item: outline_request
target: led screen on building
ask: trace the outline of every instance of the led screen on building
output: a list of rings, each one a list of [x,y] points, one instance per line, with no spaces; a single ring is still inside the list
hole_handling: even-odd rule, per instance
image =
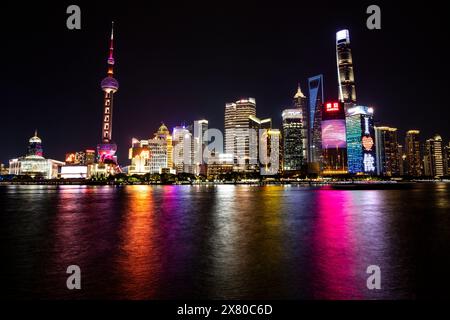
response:
[[[61,178],[67,179],[74,178],[86,178],[87,176],[87,166],[75,166],[67,165],[61,167]]]
[[[67,165],[61,167],[61,174],[71,174],[76,175],[79,177],[80,174],[82,174],[86,175],[87,173],[87,166],[67,166]]]
[[[335,119],[333,120],[328,120],[322,121],[322,148],[325,149],[346,148],[346,131],[345,120],[341,119]]]

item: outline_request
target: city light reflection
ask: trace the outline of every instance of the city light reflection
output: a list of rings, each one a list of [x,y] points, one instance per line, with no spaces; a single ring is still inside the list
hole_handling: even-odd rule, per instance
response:
[[[121,242],[119,247],[118,264],[120,284],[123,289],[122,295],[130,299],[149,299],[153,297],[157,289],[160,269],[160,252],[157,243],[157,228],[155,224],[155,215],[152,188],[148,186],[128,186],[125,190],[127,212],[124,218],[124,225],[120,236]]]

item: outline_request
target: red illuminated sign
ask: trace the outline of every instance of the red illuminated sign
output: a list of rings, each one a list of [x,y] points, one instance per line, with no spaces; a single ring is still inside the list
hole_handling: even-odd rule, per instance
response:
[[[326,103],[326,111],[329,112],[339,111],[339,103],[337,102],[328,102],[330,103]]]

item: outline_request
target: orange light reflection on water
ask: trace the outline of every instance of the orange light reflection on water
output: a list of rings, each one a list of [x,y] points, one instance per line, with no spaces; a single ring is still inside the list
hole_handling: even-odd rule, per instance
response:
[[[123,289],[123,295],[128,299],[150,299],[154,296],[158,286],[156,274],[160,273],[160,256],[157,248],[156,239],[155,214],[152,189],[148,186],[130,186],[126,188],[126,206],[128,210],[125,218],[123,230],[121,236],[122,242],[120,246],[120,251],[118,265],[121,285]]]

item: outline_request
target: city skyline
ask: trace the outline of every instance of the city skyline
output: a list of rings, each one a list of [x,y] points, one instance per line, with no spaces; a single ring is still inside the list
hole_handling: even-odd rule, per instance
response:
[[[137,301],[150,312],[161,303],[170,318],[234,317],[287,318],[303,313],[302,304],[321,312],[320,301],[360,301],[366,310],[377,309],[380,300],[421,302],[450,299],[450,280],[443,276],[450,267],[450,134],[448,127],[450,112],[446,98],[450,60],[443,44],[449,38],[445,11],[436,5],[394,4],[383,1],[353,3],[349,0],[263,2],[254,0],[215,2],[131,1],[126,3],[36,2],[29,5],[8,1],[1,20],[0,135],[4,137],[0,151],[0,187],[2,251],[2,298],[9,300]]]
[[[133,31],[138,23],[134,23],[117,13],[118,33],[120,37],[117,52],[119,59],[117,74],[125,88],[118,93],[117,100],[118,107],[115,116],[115,139],[119,147],[119,164],[127,163],[126,151],[132,137],[150,137],[162,121],[170,128],[199,119],[208,119],[211,128],[223,129],[222,111],[224,103],[246,97],[255,97],[258,104],[258,113],[273,119],[275,128],[281,128],[281,111],[289,104],[299,81],[304,89],[308,78],[317,74],[324,74],[325,100],[337,100],[337,79],[333,52],[335,32],[341,27],[348,27],[352,35],[352,46],[358,90],[358,103],[375,107],[375,125],[385,125],[399,128],[402,133],[411,129],[419,129],[424,140],[439,132],[446,142],[448,136],[439,122],[446,118],[446,108],[438,109],[442,117],[432,117],[435,122],[432,126],[426,121],[417,121],[420,112],[404,112],[400,118],[397,113],[392,111],[392,106],[400,97],[407,101],[411,97],[401,95],[403,84],[399,85],[399,91],[388,94],[373,89],[374,80],[367,81],[370,76],[379,77],[375,72],[363,72],[368,69],[373,71],[367,61],[375,55],[383,56],[385,49],[379,51],[375,54],[366,46],[368,39],[373,40],[385,34],[383,30],[372,32],[363,27],[364,13],[361,7],[352,9],[361,11],[361,22],[355,26],[355,20],[350,19],[348,15],[336,10],[333,20],[340,20],[340,23],[331,22],[306,37],[317,40],[308,47],[294,47],[297,58],[287,51],[275,55],[272,64],[266,60],[273,52],[268,55],[257,51],[256,55],[269,65],[252,62],[249,53],[233,54],[232,59],[242,58],[235,64],[242,69],[248,68],[249,72],[242,72],[242,76],[222,79],[212,92],[205,82],[208,74],[220,78],[226,73],[223,69],[206,68],[210,61],[197,72],[186,74],[186,62],[198,67],[198,51],[202,46],[194,36],[192,47],[193,53],[180,58],[183,63],[180,78],[163,79],[155,86],[141,81],[143,76],[130,77],[130,68],[132,61],[126,56],[140,52],[135,57],[141,63],[143,58],[146,63],[141,65],[145,70],[157,61],[151,59],[152,51],[141,51],[130,38],[134,39],[140,35]],[[51,74],[33,73],[41,77],[46,76],[47,80],[30,89],[39,91],[33,96],[36,107],[29,107],[30,103],[23,103],[11,99],[18,87],[14,81],[5,85],[7,92],[5,116],[15,119],[18,115],[12,112],[11,106],[23,106],[30,116],[12,126],[5,124],[0,130],[7,130],[7,142],[0,158],[0,162],[5,163],[10,159],[24,153],[21,147],[35,129],[39,130],[48,158],[61,159],[67,151],[67,145],[73,150],[96,147],[99,134],[98,122],[101,117],[101,110],[98,106],[102,98],[98,88],[98,82],[104,73],[102,60],[108,44],[104,41],[110,21],[103,24],[105,17],[94,24],[95,28],[86,22],[79,33],[57,29],[56,34],[69,38],[63,41],[78,40],[78,45],[83,37],[95,42],[93,55],[83,56],[80,60],[85,62],[94,59],[96,63],[87,62],[88,68],[82,68],[82,77],[77,71],[70,68],[64,72],[71,78],[79,78],[77,85],[61,91],[51,75],[61,66],[62,70],[72,65],[79,66],[75,55],[62,55],[52,64],[39,62],[39,69],[48,67]],[[52,33],[37,37],[49,27],[50,22],[31,32],[31,43],[40,39],[45,43],[53,37]],[[161,102],[158,106],[146,107],[145,100],[153,99],[156,95]],[[59,107],[61,99],[71,110],[70,117],[60,111]],[[234,35],[239,43],[245,40],[234,32],[228,32],[224,44],[230,41]],[[168,94],[171,83],[176,89],[180,89],[180,82],[191,86]],[[164,38],[160,35],[154,50],[163,50]],[[254,81],[256,76],[271,70],[266,80]],[[54,114],[59,117],[65,116],[61,122],[49,121],[49,114]],[[62,48],[55,47],[56,53],[67,52],[69,43],[63,43]],[[279,31],[287,31],[294,26],[293,22],[285,23]],[[214,47],[219,43],[212,41],[205,51],[217,51]],[[251,47],[261,46],[261,36],[255,38]],[[282,59],[292,66],[292,70],[286,70],[286,64],[276,67]],[[283,37],[278,43],[281,49],[288,41]],[[416,97],[417,101],[411,110],[417,110],[417,105],[422,97]],[[168,63],[166,70],[173,72],[173,65]],[[398,104],[399,115],[404,111],[403,105]],[[178,48],[183,52],[187,51],[185,43]],[[249,36],[258,34],[257,30],[249,30]],[[79,53],[83,51],[75,45],[72,49]],[[274,33],[269,33],[268,38],[274,42]],[[310,63],[301,62],[309,55]],[[27,67],[29,63],[25,62],[20,68]],[[6,42],[13,41],[10,34]],[[10,62],[15,65],[19,57]],[[298,70],[311,63],[309,68]],[[281,79],[282,83],[270,85]],[[268,88],[272,89],[272,94],[267,94]],[[428,97],[431,104],[435,97]],[[36,115],[36,109],[41,110],[40,114]],[[88,14],[85,21],[91,21]],[[40,105],[50,99],[45,106]],[[46,90],[37,90],[43,86]],[[389,14],[384,21],[389,21]],[[6,73],[12,72],[8,67]],[[255,67],[262,66],[260,71]],[[306,22],[298,22],[299,26]]]

